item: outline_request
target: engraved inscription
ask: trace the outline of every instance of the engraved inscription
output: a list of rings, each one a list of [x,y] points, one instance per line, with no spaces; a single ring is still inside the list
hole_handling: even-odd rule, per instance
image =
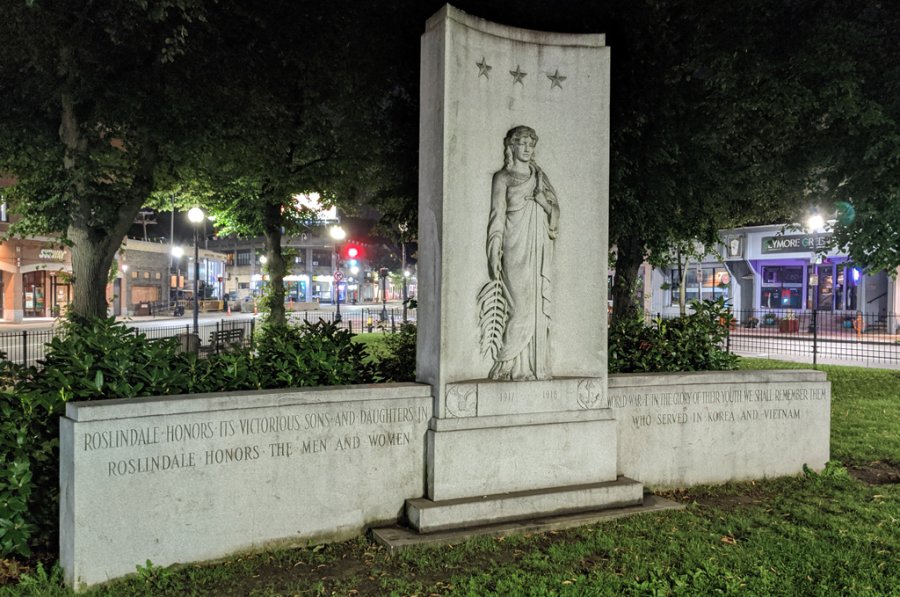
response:
[[[660,426],[706,424],[751,424],[755,422],[796,421],[803,419],[803,406],[807,403],[826,400],[828,396],[827,390],[820,388],[761,388],[745,389],[730,387],[722,389],[674,392],[650,392],[638,394],[612,395],[607,398],[606,404],[609,408],[628,409],[664,408],[671,407],[675,409],[654,413],[636,412],[627,417],[633,428]]]
[[[82,452],[110,452],[110,457],[104,461],[104,474],[108,477],[123,477],[206,467],[252,463],[261,459],[312,458],[320,454],[355,450],[400,448],[413,444],[413,435],[407,424],[424,423],[428,418],[428,409],[424,407],[387,407],[305,412],[301,414],[250,417],[198,422],[139,426],[85,433],[77,442]],[[237,445],[209,446],[221,440],[231,443],[244,437],[250,440]],[[254,442],[251,438],[277,434],[277,441]],[[145,455],[133,456],[134,449],[145,449],[153,452]],[[127,457],[115,457],[115,453],[128,450]],[[191,444],[199,444],[192,451]]]

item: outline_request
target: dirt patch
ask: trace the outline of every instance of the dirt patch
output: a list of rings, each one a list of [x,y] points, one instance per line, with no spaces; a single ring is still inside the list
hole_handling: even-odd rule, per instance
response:
[[[847,470],[853,477],[869,485],[878,485],[900,483],[900,466],[882,462],[876,462],[868,465],[856,466],[848,466]]]
[[[701,506],[711,508],[718,508],[728,510],[741,507],[749,506],[761,503],[766,500],[759,497],[743,495],[710,495],[696,498],[694,501]]]
[[[709,491],[692,491],[690,488],[657,493],[662,497],[688,505],[695,504],[707,508],[717,508],[728,510],[754,505],[764,502],[770,497],[769,493],[760,489],[752,483],[741,488],[740,492],[724,491],[722,489]]]
[[[32,574],[39,564],[43,566],[45,570],[49,571],[52,567],[57,558],[57,554],[43,551],[39,551],[32,554],[30,558],[18,559],[14,557],[9,559],[0,558],[0,586],[7,585],[18,584],[21,575]]]

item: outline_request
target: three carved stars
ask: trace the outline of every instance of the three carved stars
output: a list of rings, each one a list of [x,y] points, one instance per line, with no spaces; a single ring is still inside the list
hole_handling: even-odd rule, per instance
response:
[[[556,88],[563,89],[562,83],[567,79],[567,76],[561,75],[558,68],[553,74],[545,74],[550,81],[550,89]],[[524,79],[528,73],[521,70],[520,65],[517,65],[515,70],[508,71],[513,78],[512,82],[513,86],[517,83],[524,87]],[[482,57],[481,61],[475,63],[478,69],[478,77],[484,76],[487,79],[489,79],[489,74],[493,67],[486,62],[486,58]]]

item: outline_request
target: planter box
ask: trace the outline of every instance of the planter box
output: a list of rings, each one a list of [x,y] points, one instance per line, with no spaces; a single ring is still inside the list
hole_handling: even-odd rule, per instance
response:
[[[795,319],[791,320],[779,320],[778,325],[779,331],[782,333],[795,333],[799,332],[799,320]]]

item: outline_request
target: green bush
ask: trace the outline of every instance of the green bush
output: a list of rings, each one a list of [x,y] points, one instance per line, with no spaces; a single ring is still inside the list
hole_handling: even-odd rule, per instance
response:
[[[48,412],[44,405],[32,403],[30,396],[18,394],[13,386],[15,379],[21,374],[21,368],[6,361],[3,354],[4,359],[0,364],[0,374],[2,386],[0,390],[0,556],[7,554],[26,556],[31,555],[30,544],[35,541],[42,508],[46,502],[55,500],[56,483],[48,471],[55,470],[56,449],[58,445],[53,424],[57,412]]]
[[[691,302],[693,313],[687,316],[668,320],[657,318],[648,325],[639,319],[628,319],[610,327],[608,344],[609,371],[613,373],[646,372],[666,372],[735,369],[738,357],[727,352],[723,347],[734,320],[722,298],[715,301]]]
[[[62,333],[49,342],[40,368],[15,366],[4,359],[0,362],[2,385],[0,392],[0,472],[0,556],[8,554],[26,556],[30,553],[29,545],[48,549],[56,543],[58,511],[58,417],[64,414],[66,401],[185,393],[191,388],[192,381],[188,358],[178,353],[177,339],[151,341],[109,318],[80,323],[69,321],[63,324]]]
[[[63,333],[53,339],[47,346],[41,370],[26,381],[27,389],[53,401],[88,400],[156,395],[170,395],[188,392],[191,387],[191,370],[186,356],[180,353],[179,342],[175,337],[150,341],[144,334],[116,323],[114,317],[79,323],[68,321],[63,324]]]
[[[265,327],[259,335],[257,354],[246,348],[203,357],[181,353],[178,339],[148,340],[145,335],[117,323],[111,318],[78,323],[66,322],[62,334],[49,342],[41,368],[20,367],[0,358],[0,551],[0,557],[29,555],[31,547],[51,548],[56,542],[58,514],[58,417],[64,414],[67,401],[306,386],[369,383],[374,380],[372,365],[365,363],[365,347],[351,342],[351,334],[329,323],[304,324],[299,327]]]
[[[262,389],[269,387],[279,387],[265,384],[258,362],[249,348],[237,348],[211,355],[205,358],[201,358],[191,352],[184,356],[190,378],[189,393],[204,393],[226,391],[240,391]]]
[[[406,382],[415,381],[416,361],[416,326],[411,323],[403,323],[397,333],[385,335],[382,344],[375,358],[375,376],[377,381],[384,382]]]
[[[374,381],[372,365],[366,362],[365,346],[352,342],[352,334],[346,330],[339,329],[335,323],[320,321],[313,323],[304,321],[298,326],[264,326],[256,343],[257,353],[255,360],[260,382],[264,388],[341,385],[368,383]]]

